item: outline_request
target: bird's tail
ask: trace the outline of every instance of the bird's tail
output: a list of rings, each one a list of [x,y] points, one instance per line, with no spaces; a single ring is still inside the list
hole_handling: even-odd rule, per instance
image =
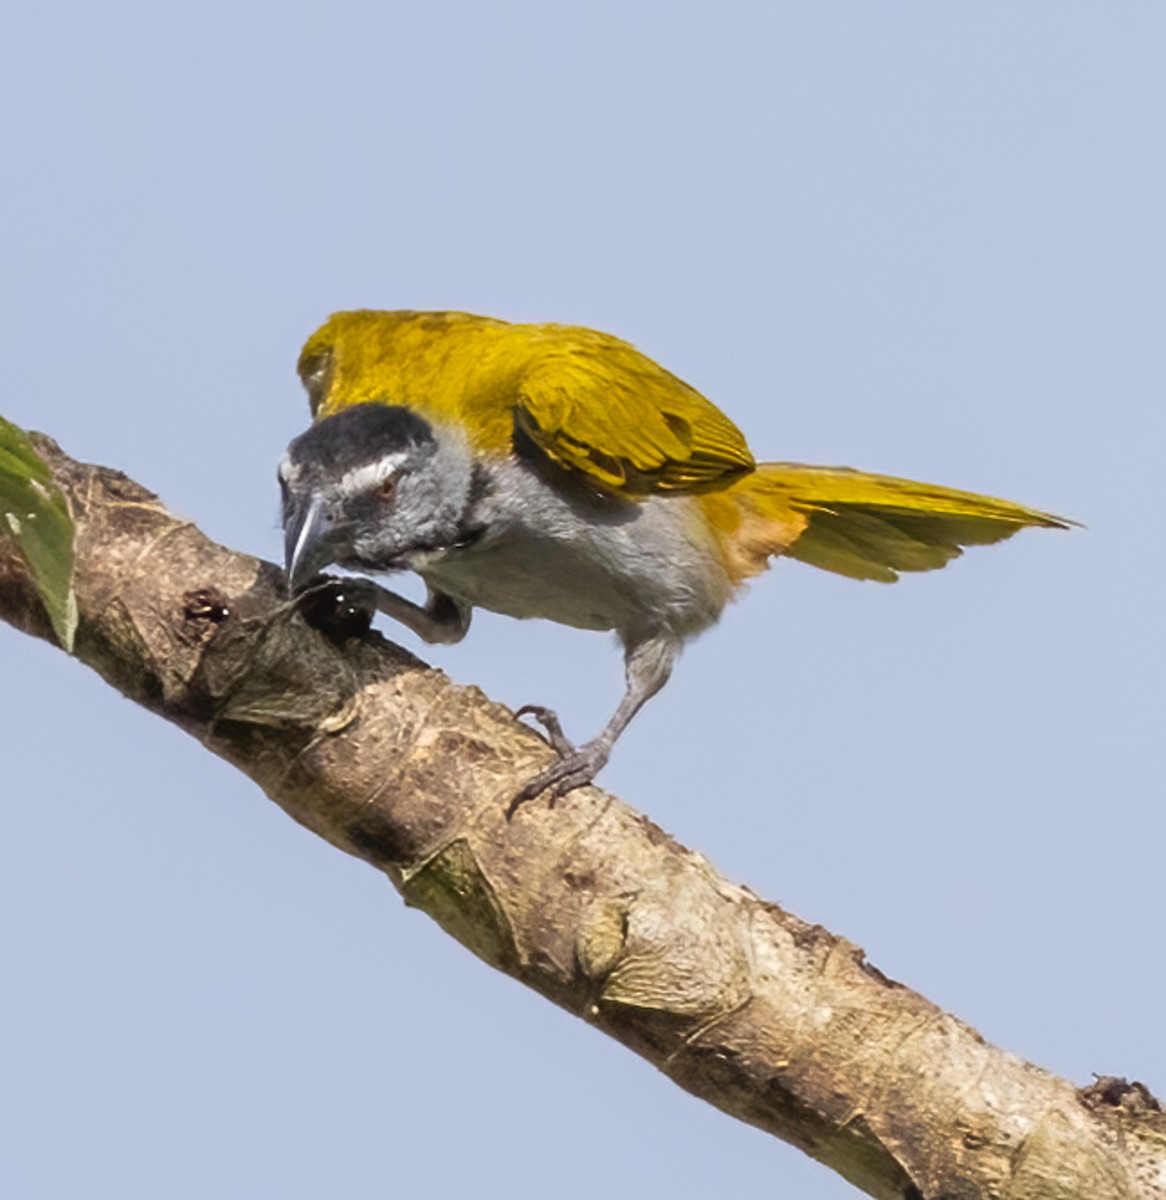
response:
[[[707,516],[720,538],[728,571],[735,584],[763,570],[771,556],[780,554],[850,578],[895,582],[900,572],[937,569],[961,554],[963,546],[1000,542],[1026,526],[1069,528],[1074,522],[1008,501],[943,487],[848,469],[768,462],[723,490],[701,496]]]

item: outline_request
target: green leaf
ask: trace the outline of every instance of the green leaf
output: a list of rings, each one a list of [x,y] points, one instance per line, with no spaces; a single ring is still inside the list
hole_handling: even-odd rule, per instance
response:
[[[24,431],[0,417],[0,543],[14,544],[27,564],[61,646],[71,653],[77,621],[76,599],[72,584],[74,525],[64,496],[54,483],[48,469]]]

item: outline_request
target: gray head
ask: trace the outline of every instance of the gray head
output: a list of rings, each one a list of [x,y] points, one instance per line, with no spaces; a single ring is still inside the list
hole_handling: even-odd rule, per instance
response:
[[[291,443],[279,469],[285,537],[285,563],[290,591],[299,592],[314,574],[333,563],[357,570],[383,572],[407,568],[426,556],[455,545],[465,537],[463,523],[470,493],[472,459],[463,438],[455,432],[436,428],[406,407],[366,402],[317,421]]]

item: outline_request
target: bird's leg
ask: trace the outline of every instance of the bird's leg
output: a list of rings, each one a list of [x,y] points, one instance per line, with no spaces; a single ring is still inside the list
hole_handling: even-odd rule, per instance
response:
[[[419,606],[398,594],[373,583],[376,592],[375,601],[378,610],[400,623],[429,644],[453,644],[463,639],[469,628],[473,609],[428,586],[425,606]]]
[[[559,762],[530,779],[512,800],[507,811],[509,817],[524,803],[547,791],[551,802],[573,790],[590,782],[607,761],[615,742],[642,706],[665,685],[680,645],[678,638],[669,633],[625,643],[625,693],[613,716],[598,737],[578,748],[573,747],[563,733],[557,717],[551,710],[535,706],[527,706],[518,712],[533,715],[546,728],[553,746],[560,755]]]

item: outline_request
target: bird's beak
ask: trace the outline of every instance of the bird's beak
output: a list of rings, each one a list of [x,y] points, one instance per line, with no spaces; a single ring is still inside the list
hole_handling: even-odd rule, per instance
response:
[[[334,560],[327,539],[327,525],[324,518],[324,506],[320,497],[312,497],[305,506],[291,515],[285,526],[285,567],[289,593],[293,596],[301,592],[312,577]]]

